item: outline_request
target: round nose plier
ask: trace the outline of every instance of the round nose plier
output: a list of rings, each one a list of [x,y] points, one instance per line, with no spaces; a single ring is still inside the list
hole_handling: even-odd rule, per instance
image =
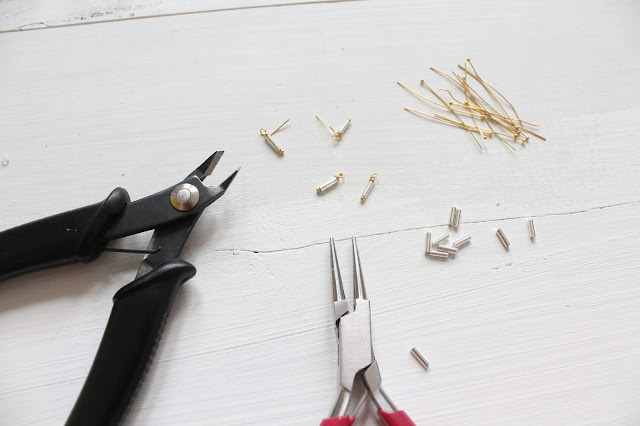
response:
[[[370,302],[367,297],[356,239],[352,237],[354,271],[353,286],[353,306],[346,299],[333,238],[330,239],[331,265],[333,288],[334,315],[339,348],[340,392],[330,416],[322,421],[321,426],[351,426],[355,420],[355,415],[365,398],[369,397],[376,407],[379,417],[389,426],[416,426],[404,411],[398,409],[381,387],[381,376],[372,346]],[[351,404],[354,386],[357,381],[362,381],[365,391],[357,404]]]

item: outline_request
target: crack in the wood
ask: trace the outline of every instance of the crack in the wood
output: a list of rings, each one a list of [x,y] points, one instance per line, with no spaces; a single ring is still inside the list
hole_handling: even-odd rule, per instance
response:
[[[640,201],[632,201],[630,202],[618,203],[584,209],[558,213],[553,213],[534,215],[525,215],[473,221],[462,221],[463,224],[476,224],[497,222],[501,221],[518,220],[528,218],[542,218],[558,216],[562,216],[587,213],[612,208],[623,207],[640,204]],[[270,254],[283,252],[300,250],[316,246],[325,245],[327,242],[322,241],[300,246],[271,250],[231,249],[214,249],[213,252],[242,252],[258,254]],[[405,228],[398,230],[388,231],[357,236],[361,239],[410,231],[427,229],[447,225],[445,222],[440,224],[434,224],[427,226],[413,227]],[[345,241],[350,239],[350,237],[344,238],[336,238],[335,241]]]
[[[222,12],[239,11],[255,9],[312,5],[342,3],[365,1],[368,0],[320,0],[318,1],[303,1],[292,3],[286,3],[250,6],[231,7],[218,9],[199,10],[184,12],[179,12],[151,15],[137,16],[133,16],[125,18],[96,20],[48,25],[42,22],[26,24],[16,28],[8,30],[0,30],[0,33],[7,33],[21,31],[28,31],[57,28],[86,25],[99,24],[118,22],[148,19],[171,17],[211,13]],[[34,24],[43,24],[45,27],[26,28],[22,28]]]

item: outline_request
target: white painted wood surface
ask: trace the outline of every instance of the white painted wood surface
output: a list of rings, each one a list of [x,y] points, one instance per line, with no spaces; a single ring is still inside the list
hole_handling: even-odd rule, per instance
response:
[[[54,2],[39,0],[4,0],[0,5],[0,32],[7,31],[20,31],[92,23],[97,23],[120,20],[127,20],[161,16],[216,12],[221,10],[226,12],[251,8],[274,7],[306,4],[320,2],[359,1],[357,0],[179,0],[68,0]]]
[[[357,234],[372,308],[374,346],[388,394],[420,424],[638,424],[640,420],[640,292],[638,288],[640,216],[640,118],[638,74],[639,8],[635,2],[437,3],[353,2],[239,10],[0,34],[0,153],[11,161],[1,169],[2,229],[102,199],[117,185],[126,188],[135,199],[171,185],[217,148],[227,151],[211,179],[218,182],[239,165],[242,171],[226,195],[203,215],[182,256],[198,268],[198,274],[181,289],[152,368],[127,420],[127,424],[315,425],[327,415],[337,395],[337,350],[331,317],[328,237],[336,236],[344,275],[350,277],[349,237]],[[0,407],[3,424],[61,424],[69,413],[90,366],[110,311],[112,295],[135,276],[139,256],[107,253],[93,263],[30,274],[0,284]],[[440,81],[428,65],[450,69],[468,56],[507,95],[527,118],[540,123],[548,142],[535,141],[514,155],[494,141],[480,154],[466,134],[407,114],[403,106],[428,109],[394,82]],[[451,205],[463,208],[461,230],[474,238],[456,259],[444,263],[423,257],[424,231],[443,232]],[[292,124],[276,136],[287,152],[279,159],[257,133],[261,127],[273,128],[289,117]],[[337,146],[314,117],[317,112],[334,124],[351,116],[353,125]],[[341,170],[347,177],[335,190],[318,198],[314,187]],[[366,205],[357,201],[370,173],[381,175]],[[418,346],[432,365],[427,373],[409,356],[410,346]],[[528,240],[525,217],[534,217],[538,236],[534,244]],[[513,244],[506,253],[493,233],[500,226]],[[148,233],[122,242],[122,246],[145,246]],[[371,408],[358,424],[376,424]]]

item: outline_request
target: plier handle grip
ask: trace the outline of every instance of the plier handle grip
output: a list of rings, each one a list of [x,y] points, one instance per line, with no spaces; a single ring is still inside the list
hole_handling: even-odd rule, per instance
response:
[[[80,262],[88,263],[96,259],[112,240],[154,229],[152,238],[134,281],[120,289],[113,298],[113,308],[96,356],[83,388],[67,421],[66,425],[112,425],[120,423],[144,378],[157,348],[163,329],[179,287],[196,273],[195,267],[179,258],[185,243],[203,211],[225,193],[237,174],[237,170],[220,184],[213,187],[204,186],[203,180],[211,174],[224,152],[218,151],[212,155],[182,181],[153,195],[132,202],[124,189],[118,187],[102,202],[55,215],[0,232],[0,281],[38,270]]]

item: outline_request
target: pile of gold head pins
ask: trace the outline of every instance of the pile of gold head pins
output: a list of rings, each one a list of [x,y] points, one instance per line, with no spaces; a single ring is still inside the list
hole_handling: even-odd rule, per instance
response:
[[[448,103],[422,79],[419,83],[431,92],[436,100],[431,99],[413,90],[401,82],[396,82],[403,88],[420,98],[432,104],[447,110],[454,118],[448,118],[438,114],[430,114],[407,107],[404,109],[416,114],[434,119],[442,123],[462,129],[469,133],[481,151],[483,147],[476,133],[484,140],[495,136],[506,146],[512,150],[516,150],[510,141],[524,144],[529,141],[529,135],[545,140],[547,140],[530,129],[539,125],[521,119],[513,105],[492,85],[481,77],[469,58],[463,66],[457,65],[461,73],[452,72],[451,75],[431,66],[432,70],[451,81],[458,90],[464,95],[464,99],[457,99],[449,90],[440,88],[437,90],[447,93],[451,99]],[[468,81],[473,81],[476,89],[470,85]],[[486,94],[484,99],[479,92]],[[462,117],[467,118],[466,123]]]

